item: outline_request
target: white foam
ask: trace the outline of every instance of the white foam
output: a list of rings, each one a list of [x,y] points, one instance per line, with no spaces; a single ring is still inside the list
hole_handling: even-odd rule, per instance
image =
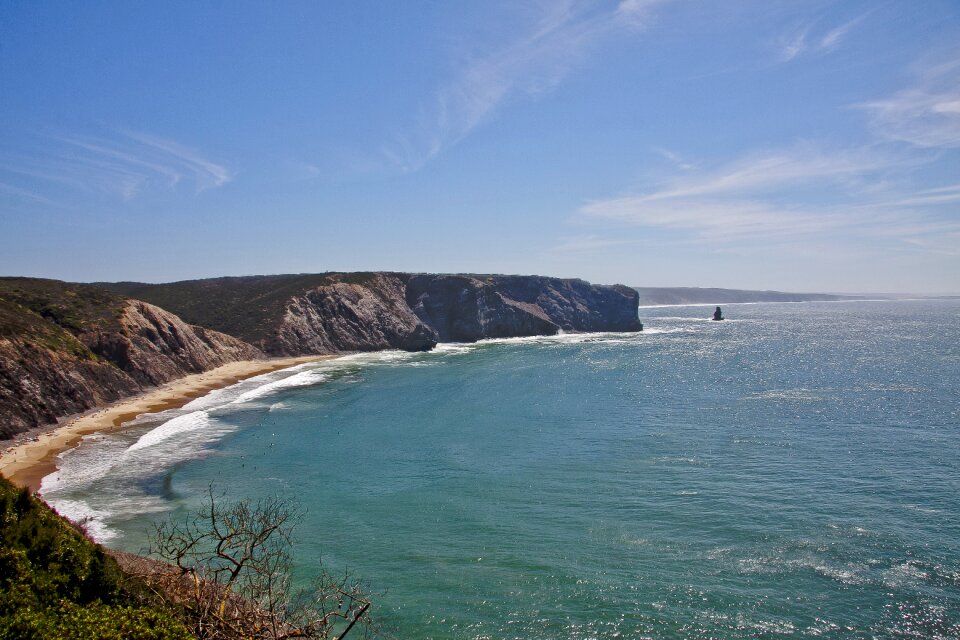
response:
[[[52,493],[86,486],[107,474],[128,446],[112,435],[84,435],[77,447],[60,453],[58,457],[57,471],[47,475],[42,480],[39,492],[45,496]],[[95,447],[83,446],[96,443]]]
[[[297,373],[293,375],[266,383],[248,391],[242,393],[230,402],[230,404],[239,404],[256,400],[280,391],[287,389],[299,387],[311,386],[320,382],[327,380],[329,377],[314,370],[308,370]]]
[[[430,353],[441,355],[461,355],[469,353],[475,350],[475,346],[464,343],[438,343]]]
[[[83,527],[92,538],[97,542],[103,543],[117,536],[117,532],[106,525],[105,520],[109,513],[92,507],[88,503],[80,500],[64,500],[56,500],[53,504],[56,511],[62,516]]]
[[[174,436],[203,429],[209,426],[211,422],[210,417],[207,411],[195,411],[174,418],[141,436],[139,440],[128,448],[128,451],[134,451],[156,445]]]

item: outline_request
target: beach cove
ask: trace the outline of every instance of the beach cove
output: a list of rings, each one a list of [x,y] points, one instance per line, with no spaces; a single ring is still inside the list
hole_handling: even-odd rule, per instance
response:
[[[9,446],[0,453],[0,473],[16,484],[36,492],[40,489],[43,478],[57,470],[57,456],[77,445],[85,435],[116,430],[142,414],[155,413],[177,408],[211,392],[250,378],[306,363],[327,360],[336,356],[304,356],[235,362],[204,372],[184,377],[138,395],[74,416],[65,417],[55,424],[41,426],[17,437],[13,446]]]

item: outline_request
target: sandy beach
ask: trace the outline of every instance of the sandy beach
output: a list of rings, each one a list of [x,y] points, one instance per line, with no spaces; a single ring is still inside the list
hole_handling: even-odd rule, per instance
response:
[[[56,470],[56,459],[60,453],[77,445],[84,435],[118,429],[141,414],[157,412],[180,407],[198,397],[248,378],[304,363],[329,359],[336,356],[305,356],[292,358],[234,362],[203,373],[187,376],[141,394],[80,415],[64,418],[60,423],[40,428],[46,430],[29,440],[10,447],[0,453],[0,473],[16,484],[37,491],[43,478]]]

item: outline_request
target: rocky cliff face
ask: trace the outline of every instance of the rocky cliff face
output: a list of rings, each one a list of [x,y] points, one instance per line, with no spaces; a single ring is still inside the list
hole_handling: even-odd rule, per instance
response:
[[[485,338],[555,334],[559,331],[639,331],[637,291],[621,286],[595,286],[583,281],[531,276],[441,275],[374,272],[228,278],[155,285],[124,283],[110,285],[113,289],[151,301],[190,321],[239,337],[272,355],[305,355],[388,349],[423,350],[443,341],[474,341]],[[204,300],[215,301],[205,305],[198,303]]]
[[[263,348],[270,353],[280,355],[321,354],[354,351],[372,351],[388,349],[415,351],[429,350],[437,344],[436,335],[404,302],[405,280],[395,274],[376,274],[363,283],[337,281],[310,289],[289,299],[277,329],[262,340]]]
[[[0,280],[0,438],[8,438],[25,430],[138,393],[145,388],[234,361],[264,357],[259,350],[235,338],[204,328],[188,325],[174,315],[146,303],[123,298],[80,285],[21,279]]]
[[[90,357],[79,356],[73,353],[46,348],[28,341],[0,339],[0,439],[8,438],[37,426],[54,422],[60,417],[83,411],[127,397],[140,391],[140,386],[131,378],[112,364]]]
[[[373,273],[357,277],[353,274],[328,274],[326,283],[312,286],[286,299],[282,313],[264,337],[246,336],[266,352],[275,355],[300,355],[393,349],[413,351],[430,349],[438,342],[470,342],[482,339],[556,334],[560,331],[635,331],[640,329],[637,291],[623,286],[595,286],[583,281],[529,276],[494,276]]]
[[[178,317],[158,307],[136,300],[129,300],[121,315],[119,331],[84,333],[78,338],[95,354],[114,364],[142,386],[156,386],[187,375],[212,369],[228,363],[265,357],[260,350],[236,338],[208,329],[187,324]]]
[[[407,285],[406,300],[419,318],[436,331],[441,342],[470,342],[485,338],[543,335],[553,335],[559,332],[636,331],[641,329],[637,314],[638,294],[630,288],[619,286],[595,286],[583,281],[540,277],[506,276],[418,275],[410,278]]]

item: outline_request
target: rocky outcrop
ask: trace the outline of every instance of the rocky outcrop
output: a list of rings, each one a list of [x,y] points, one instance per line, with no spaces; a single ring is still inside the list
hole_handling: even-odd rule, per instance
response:
[[[583,281],[530,276],[495,276],[374,273],[357,277],[353,274],[327,274],[328,282],[308,289],[287,299],[280,319],[267,335],[254,342],[271,355],[297,355],[397,349],[415,351],[431,349],[438,342],[471,342],[482,339],[556,334],[560,331],[638,331],[641,327],[637,314],[638,294],[632,289],[620,286],[596,286]]]
[[[372,351],[390,349],[420,351],[432,349],[437,343],[436,333],[422,322],[405,303],[405,279],[395,274],[376,274],[362,283],[338,281],[312,288],[289,299],[278,327],[262,341],[264,350],[277,355],[323,354],[351,351]]]
[[[54,350],[27,341],[0,339],[0,440],[37,426],[54,422],[60,417],[88,410],[140,392],[140,386],[129,376],[110,363],[91,357],[83,357],[66,351]]]
[[[116,283],[109,288],[152,302],[193,323],[204,325],[245,340],[271,355],[309,355],[385,349],[426,350],[438,342],[553,334],[558,332],[635,331],[642,329],[637,315],[638,294],[624,286],[597,286],[578,280],[531,276],[410,274],[382,272],[281,275],[189,281],[159,285]]]
[[[209,370],[230,362],[261,358],[265,355],[257,348],[233,337],[205,328],[187,324],[175,315],[145,302],[130,299],[120,319],[121,331],[85,333],[78,337],[92,352],[113,363],[142,386],[155,386],[191,374]]]
[[[54,422],[59,418],[101,406],[192,373],[198,373],[233,361],[262,358],[262,352],[245,342],[219,332],[187,324],[174,315],[147,303],[106,294],[81,285],[21,279],[0,282],[0,438],[7,438],[34,427]]]
[[[407,282],[406,301],[421,320],[436,331],[441,342],[472,342],[480,339],[540,335],[553,335],[559,332],[639,331],[641,327],[637,314],[638,298],[636,291],[622,286],[596,286],[581,280],[574,280],[527,276],[415,275]]]

